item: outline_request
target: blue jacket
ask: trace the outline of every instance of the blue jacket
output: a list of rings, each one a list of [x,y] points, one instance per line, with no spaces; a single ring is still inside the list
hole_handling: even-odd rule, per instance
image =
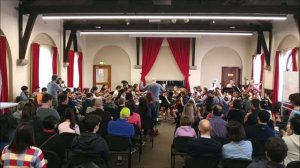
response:
[[[107,130],[109,135],[117,135],[127,137],[131,139],[135,134],[134,128],[133,125],[128,123],[127,120],[119,118],[120,119],[115,120],[111,120],[108,124],[108,128]]]

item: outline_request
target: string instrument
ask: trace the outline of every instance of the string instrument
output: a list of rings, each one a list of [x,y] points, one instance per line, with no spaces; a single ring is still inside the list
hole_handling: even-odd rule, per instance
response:
[[[173,106],[172,104],[171,109],[178,109],[182,107],[181,100],[181,98],[184,96],[181,95],[179,96],[178,96],[176,100],[175,99]]]

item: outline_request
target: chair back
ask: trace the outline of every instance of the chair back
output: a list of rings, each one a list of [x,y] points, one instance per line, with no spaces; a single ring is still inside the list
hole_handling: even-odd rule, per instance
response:
[[[60,135],[59,133],[59,138],[63,141],[65,149],[71,149],[72,142],[74,138],[74,137],[78,136],[78,134],[72,133],[61,133]]]
[[[224,168],[247,168],[248,166],[251,162],[250,160],[234,159],[226,159],[222,161],[223,167]]]
[[[129,141],[128,137],[113,135],[108,135],[105,139],[107,143],[110,150],[111,151],[125,151],[129,149],[130,145],[130,139]]]
[[[287,168],[299,168],[300,166],[300,161],[293,161],[289,163],[288,163],[286,167]]]
[[[47,161],[47,168],[57,168],[61,166],[61,161],[59,157],[55,152],[46,150],[41,151],[43,152],[44,157]]]
[[[191,157],[186,157],[184,164],[185,162],[185,168],[197,168],[201,167],[206,168],[218,168],[219,159],[217,157],[209,156],[204,156],[195,158]]]
[[[177,152],[186,153],[186,149],[187,149],[186,147],[189,140],[193,138],[191,137],[175,137],[173,140],[173,145],[172,143],[173,150],[174,148]]]
[[[220,137],[214,137],[213,139],[217,141],[221,144],[223,145],[228,143],[231,141],[229,139]]]
[[[251,139],[250,142],[251,140],[253,151],[252,156],[257,157],[264,157],[265,155],[265,144],[267,140],[265,139]]]

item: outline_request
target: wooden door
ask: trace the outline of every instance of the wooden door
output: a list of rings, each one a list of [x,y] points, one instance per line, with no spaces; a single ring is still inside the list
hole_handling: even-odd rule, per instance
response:
[[[96,87],[101,88],[104,84],[108,85],[108,88],[112,87],[111,86],[111,65],[94,65],[93,68],[93,86],[98,86]]]
[[[221,84],[224,88],[228,84],[230,80],[234,80],[236,85],[240,85],[240,68],[238,67],[222,67],[222,79]]]

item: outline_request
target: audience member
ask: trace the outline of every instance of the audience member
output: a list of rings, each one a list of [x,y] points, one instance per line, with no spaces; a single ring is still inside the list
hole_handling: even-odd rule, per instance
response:
[[[42,106],[39,108],[38,109],[36,113],[37,116],[40,117],[41,121],[43,121],[45,117],[50,116],[50,115],[55,117],[57,120],[58,122],[60,119],[60,117],[58,113],[55,109],[51,108],[53,99],[53,96],[47,93],[47,94],[44,95],[42,101]]]
[[[112,115],[114,121],[115,120],[116,120],[120,118],[120,114],[121,110],[125,107],[126,101],[125,97],[120,97],[117,102],[118,107],[117,107],[111,115]]]
[[[244,119],[245,126],[248,126],[257,124],[257,120],[258,114],[260,110],[260,100],[256,99],[252,99],[250,103],[250,110],[251,108],[250,112],[247,113]]]
[[[61,160],[62,161],[65,157],[64,141],[58,135],[55,130],[57,126],[57,122],[55,117],[51,116],[49,116],[45,118],[43,122],[43,132],[38,137],[36,141],[37,146],[43,150],[47,150],[55,152],[59,157]]]
[[[64,116],[64,113],[65,109],[69,108],[73,109],[73,110],[75,113],[76,115],[76,108],[74,106],[70,105],[69,104],[69,98],[67,94],[63,93],[59,95],[59,104],[57,108],[57,111],[61,118],[65,117]]]
[[[241,123],[242,124],[244,124],[244,110],[242,110],[242,105],[241,100],[237,99],[233,101],[233,108],[230,110],[229,111],[227,117],[228,121],[237,121]]]
[[[120,114],[120,118],[114,121],[115,120],[111,120],[108,124],[108,134],[111,135],[117,135],[127,137],[130,139],[135,135],[135,133],[133,125],[128,123],[127,120],[129,118],[130,114],[130,109],[129,109],[126,107],[125,107],[121,110]]]
[[[292,105],[293,105],[293,109],[291,113],[290,114],[288,121],[289,123],[290,121],[294,116],[295,114],[299,114],[300,116],[300,93],[293,93],[295,94],[291,94],[289,97],[289,99]]]
[[[35,141],[33,128],[31,124],[27,123],[22,123],[17,127],[15,135],[11,143],[5,147],[2,151],[1,159],[3,162],[3,167],[31,167],[46,168],[46,162],[43,156],[42,150],[36,147],[35,146]]]
[[[26,102],[25,101],[21,101],[18,103],[17,110],[17,111],[13,113],[13,117],[17,119],[19,121],[21,118],[23,107],[25,106]]]
[[[62,92],[63,91],[63,87],[62,89],[57,83],[56,84],[58,76],[55,73],[53,76],[52,74],[52,78],[51,83],[50,81],[47,85],[47,87],[48,93],[54,98],[52,98],[53,100],[51,106],[52,104],[54,108],[57,108],[58,104],[58,92]],[[43,101],[42,102],[43,104]]]
[[[108,146],[106,142],[102,137],[95,133],[99,130],[100,124],[100,117],[96,115],[87,115],[85,119],[84,124],[88,132],[84,132],[78,136],[73,139],[71,150],[70,163],[75,166],[76,165],[93,162],[102,168],[106,168],[110,166],[108,166],[108,162],[110,158],[110,154]]]
[[[103,110],[104,109],[103,106],[103,100],[100,98],[96,98],[98,99],[93,99],[92,102],[93,107],[92,105],[92,107],[88,107],[86,110],[86,114],[90,113],[91,112],[97,110],[95,109],[99,109]]]
[[[217,138],[226,138],[227,134],[226,128],[227,122],[223,120],[221,116],[222,112],[222,107],[219,105],[214,105],[212,108],[213,113],[213,117],[210,119],[209,120],[212,127],[211,134],[212,137]]]
[[[107,132],[107,128],[108,124],[111,119],[111,115],[108,111],[104,111],[101,109],[96,109],[96,110],[89,113],[86,115],[96,115],[100,116],[100,127],[97,133],[98,133],[103,137],[104,137],[108,134]]]
[[[80,134],[80,130],[78,125],[76,124],[75,117],[75,113],[73,109],[71,108],[66,108],[64,111],[64,121],[58,125],[58,130],[60,134],[63,133],[67,132],[68,133],[73,133]]]
[[[188,117],[190,123],[193,123],[195,118],[196,110],[197,110],[193,100],[189,100],[188,103],[186,103],[184,107],[182,112],[181,117]]]
[[[269,122],[270,118],[270,114],[269,112],[265,110],[261,110],[258,114],[258,123],[255,125],[251,125],[245,128],[247,139],[255,139],[266,140],[271,137],[273,137],[275,136],[275,132],[273,128],[270,127],[266,124]]]
[[[41,132],[42,132],[43,128],[41,119],[36,115],[36,113],[35,106],[31,103],[26,103],[23,108],[22,113],[21,119],[20,119],[19,123],[29,123],[33,126],[36,138]]]
[[[223,145],[222,150],[222,155],[223,159],[241,159],[252,160],[252,145],[250,141],[246,140],[243,140],[247,137],[246,136],[244,128],[242,124],[236,121],[230,121],[229,123],[228,121],[227,128],[228,136],[231,141],[230,143]]]
[[[281,138],[277,137],[273,137],[268,139],[265,145],[265,148],[266,152],[265,152],[267,160],[260,161],[251,163],[247,168],[285,168],[284,164],[283,163],[284,158],[287,156],[287,150],[288,150],[287,146],[283,140]]]
[[[181,117],[180,123],[180,127],[179,127],[176,129],[174,137],[183,136],[187,137],[191,137],[196,138],[197,136],[196,132],[195,131],[191,126],[192,124],[189,118],[190,117],[185,116],[183,117]]]
[[[28,87],[26,86],[22,86],[21,89],[20,97],[20,101],[28,101],[29,100],[29,96]]]
[[[300,159],[300,114],[295,114],[290,121],[290,124],[291,132],[290,132],[283,137],[283,139],[287,145],[288,149],[287,156],[284,161],[285,165],[293,161],[299,161]]]
[[[187,144],[187,154],[192,157],[196,158],[200,156],[218,156],[221,152],[221,144],[215,140],[211,138],[210,133],[211,129],[212,129],[209,121],[205,119],[204,119],[200,121],[199,126],[200,137],[199,137],[195,139],[191,139]]]
[[[144,129],[144,133],[146,136],[148,132],[149,133],[150,129],[151,131],[153,127],[152,122],[152,116],[151,112],[147,103],[147,101],[145,97],[142,97],[139,99],[138,112],[140,114],[141,120],[141,128]]]
[[[86,115],[86,111],[88,107],[92,107],[92,103],[93,97],[92,93],[87,93],[86,95],[86,99],[82,102],[82,106],[81,115],[85,116]]]

